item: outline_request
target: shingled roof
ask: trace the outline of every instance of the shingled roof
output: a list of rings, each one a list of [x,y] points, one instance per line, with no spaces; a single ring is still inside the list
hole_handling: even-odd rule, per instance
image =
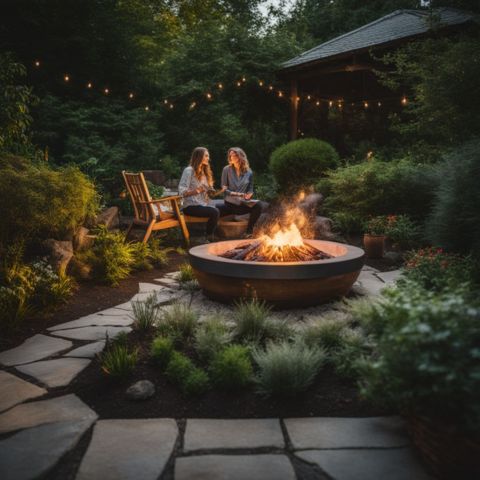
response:
[[[417,10],[404,9],[395,11],[368,24],[330,40],[299,55],[281,64],[281,70],[301,68],[307,64],[314,63],[337,56],[391,43],[404,38],[425,35],[430,29],[428,22],[429,12],[424,10]],[[438,18],[438,28],[455,26],[469,22],[474,18],[472,14],[451,8],[441,8],[436,11]]]

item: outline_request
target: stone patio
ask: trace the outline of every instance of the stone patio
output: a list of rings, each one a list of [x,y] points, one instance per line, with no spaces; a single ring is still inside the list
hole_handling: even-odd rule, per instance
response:
[[[139,293],[128,302],[85,317],[49,328],[46,332],[32,337],[16,348],[0,353],[0,363],[10,371],[0,370],[0,479],[5,480],[26,480],[48,475],[67,452],[72,451],[82,438],[86,445],[74,477],[78,480],[144,479],[273,480],[315,479],[322,480],[377,480],[421,480],[429,478],[412,450],[402,420],[396,417],[354,418],[223,419],[120,419],[98,420],[97,414],[74,395],[65,395],[45,400],[41,399],[50,389],[68,385],[105,345],[105,334],[111,338],[123,331],[130,332],[132,301],[145,299],[154,291],[163,309],[173,301],[188,297],[194,308],[200,310],[203,318],[212,313],[228,313],[230,307],[209,301],[199,291],[191,293],[179,288],[176,272],[171,272],[154,284],[139,284]],[[377,296],[382,289],[397,280],[398,272],[381,273],[367,267],[362,272],[354,288],[357,293],[368,296]],[[335,311],[334,304],[314,308],[274,313],[280,321],[304,322]]]

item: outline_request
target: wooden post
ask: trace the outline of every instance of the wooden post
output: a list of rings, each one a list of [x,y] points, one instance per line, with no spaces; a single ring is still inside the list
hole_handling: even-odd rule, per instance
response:
[[[297,140],[298,130],[298,87],[296,79],[291,79],[290,90],[290,140]]]

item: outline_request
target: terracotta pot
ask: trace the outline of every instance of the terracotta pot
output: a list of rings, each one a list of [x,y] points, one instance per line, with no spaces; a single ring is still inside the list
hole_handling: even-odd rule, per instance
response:
[[[425,462],[437,477],[444,480],[470,480],[474,478],[480,478],[480,444],[466,437],[441,421],[435,421],[426,417],[414,415],[406,416],[409,429],[412,436],[414,445],[418,448]]]
[[[364,234],[363,241],[365,253],[368,258],[383,258],[385,249],[385,235],[376,235]]]

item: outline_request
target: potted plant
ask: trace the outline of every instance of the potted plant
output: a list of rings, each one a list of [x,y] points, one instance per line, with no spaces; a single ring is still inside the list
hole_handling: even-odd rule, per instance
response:
[[[407,280],[398,288],[389,292],[385,300],[374,309],[377,346],[375,356],[363,363],[363,394],[374,401],[398,408],[406,418],[414,443],[436,476],[443,479],[467,479],[480,478],[480,338],[480,306],[469,299],[464,285],[456,291],[433,292],[424,288],[417,282]]]
[[[418,244],[419,236],[420,236],[419,227],[406,215],[389,215],[387,218],[387,223],[385,232],[388,240],[390,240],[392,245],[392,249],[396,251],[405,251],[413,248]]]
[[[387,216],[377,216],[368,220],[365,224],[363,242],[365,252],[367,257],[372,258],[380,258],[384,257],[387,222]]]

